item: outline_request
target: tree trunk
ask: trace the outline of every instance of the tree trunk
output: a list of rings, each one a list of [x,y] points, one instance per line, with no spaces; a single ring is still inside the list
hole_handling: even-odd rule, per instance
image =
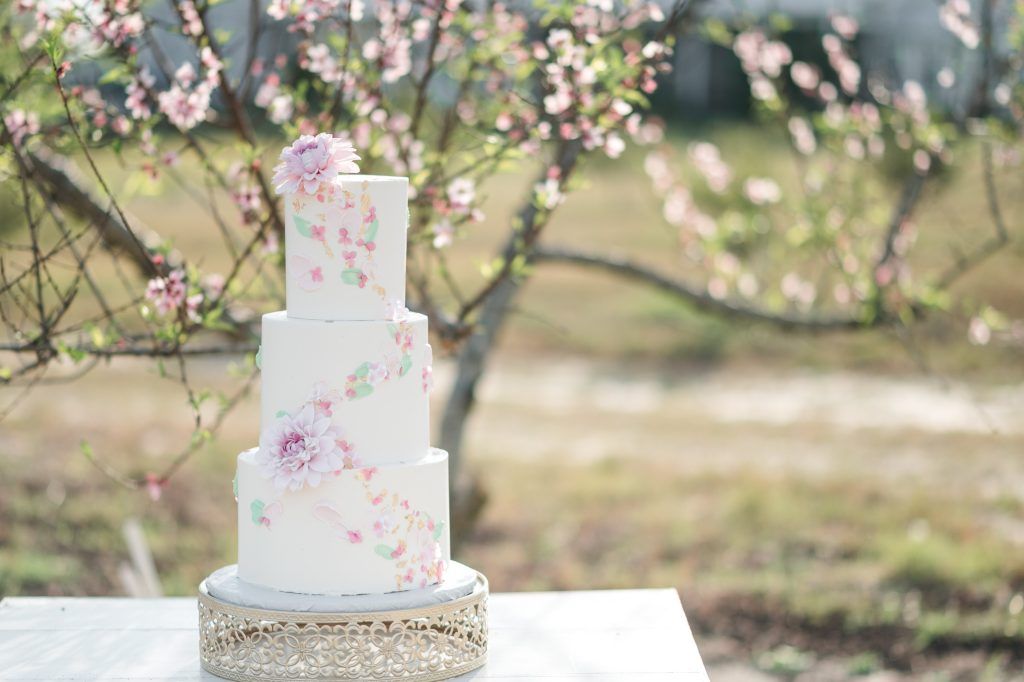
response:
[[[507,278],[499,284],[481,308],[480,319],[474,332],[462,347],[457,359],[456,377],[448,397],[441,425],[440,446],[449,452],[449,474],[452,499],[451,509],[453,545],[456,549],[472,528],[487,500],[484,491],[477,478],[462,475],[463,443],[466,423],[475,404],[477,386],[486,368],[486,363],[511,304],[521,283],[516,278]]]

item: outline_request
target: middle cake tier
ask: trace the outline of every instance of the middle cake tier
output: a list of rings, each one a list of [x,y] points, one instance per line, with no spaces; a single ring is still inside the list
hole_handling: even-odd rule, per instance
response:
[[[284,310],[263,315],[259,363],[261,370],[261,446],[270,447],[291,422],[309,422],[310,428],[321,429],[334,440],[346,467],[418,461],[429,453],[429,395],[432,367],[426,316],[414,312],[397,321],[327,321],[289,318]]]

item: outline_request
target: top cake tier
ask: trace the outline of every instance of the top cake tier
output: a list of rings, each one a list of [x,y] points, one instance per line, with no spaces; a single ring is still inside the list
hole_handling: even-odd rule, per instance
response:
[[[332,182],[323,184],[317,194],[291,193],[285,195],[285,238],[287,315],[292,318],[327,320],[388,320],[404,306],[406,246],[408,222],[407,178],[363,175],[338,175]]]

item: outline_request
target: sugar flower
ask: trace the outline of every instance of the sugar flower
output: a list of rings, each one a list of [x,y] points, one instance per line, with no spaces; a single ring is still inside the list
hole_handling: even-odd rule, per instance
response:
[[[258,453],[258,462],[265,477],[273,479],[278,490],[297,490],[306,486],[315,487],[321,482],[323,475],[343,468],[342,453],[337,442],[340,437],[329,417],[314,409],[313,405],[307,403],[296,415],[284,415],[266,433]]]
[[[315,136],[304,135],[282,150],[279,163],[274,170],[273,183],[278,194],[299,192],[307,194],[315,194],[323,183],[331,182],[339,173],[358,173],[359,169],[356,163],[360,158],[349,140],[334,137],[327,133],[321,133]]]

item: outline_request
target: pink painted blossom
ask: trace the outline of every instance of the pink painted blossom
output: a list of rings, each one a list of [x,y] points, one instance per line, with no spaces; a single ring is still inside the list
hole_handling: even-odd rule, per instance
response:
[[[328,416],[318,416],[312,405],[307,404],[296,414],[283,416],[266,431],[257,458],[265,478],[272,478],[278,490],[299,490],[305,486],[314,487],[320,484],[324,474],[343,468],[343,461],[336,441],[338,435]]]
[[[400,299],[389,299],[386,304],[385,315],[386,319],[393,321],[403,321],[407,320],[410,314],[409,310]]]
[[[369,363],[369,370],[367,376],[367,382],[372,386],[378,386],[389,378],[389,372],[386,366],[382,363],[375,363]]]
[[[355,162],[360,159],[350,142],[346,139],[334,137],[326,132],[314,136],[303,135],[291,145],[283,149],[280,156],[280,162],[275,168],[273,182],[278,193],[296,193],[315,194],[323,183],[331,182],[340,173],[358,173],[359,169]]]
[[[320,381],[314,385],[309,397],[307,403],[312,405],[316,416],[321,417],[329,417],[333,416],[333,410],[337,403],[341,402],[341,397],[337,390],[330,389],[326,382]]]

